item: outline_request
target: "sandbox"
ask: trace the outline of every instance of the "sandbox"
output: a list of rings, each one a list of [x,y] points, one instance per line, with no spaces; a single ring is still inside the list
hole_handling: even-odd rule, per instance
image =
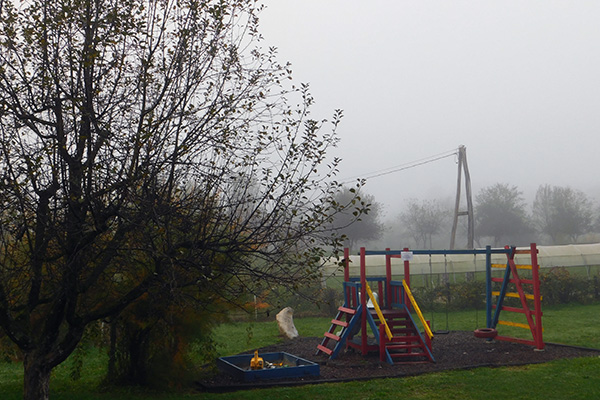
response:
[[[231,375],[235,378],[241,381],[248,382],[259,380],[264,380],[286,378],[296,378],[306,376],[320,376],[320,369],[319,365],[313,362],[293,355],[285,352],[278,352],[274,353],[264,353],[260,354],[266,365],[272,365],[274,366],[256,370],[250,369],[250,361],[254,355],[250,354],[237,355],[217,358],[217,364],[219,369]]]

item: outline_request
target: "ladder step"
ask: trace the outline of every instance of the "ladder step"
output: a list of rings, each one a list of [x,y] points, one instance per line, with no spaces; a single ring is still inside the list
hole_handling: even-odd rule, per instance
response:
[[[403,344],[397,345],[393,344],[395,345],[386,345],[386,348],[390,350],[397,350],[408,349],[420,348],[424,347],[420,344]]]
[[[350,325],[346,322],[341,321],[334,319],[332,319],[331,322],[332,324],[336,325],[346,328]]]
[[[420,337],[415,335],[409,335],[405,336],[398,336],[393,338],[391,342],[398,343],[420,342]]]
[[[410,325],[412,325],[411,324],[404,321],[386,321],[388,326],[392,329],[396,328],[397,329],[407,329],[406,327]],[[378,325],[380,325],[381,322],[377,319],[374,319],[374,322]]]
[[[394,325],[397,325],[406,326],[411,324],[411,321],[407,319],[391,319],[393,320],[388,320],[388,323],[390,323]]]
[[[351,308],[340,306],[337,310],[347,314],[352,315],[356,314],[356,310]]]
[[[409,326],[411,324],[404,321],[387,321],[388,326],[392,329],[396,327],[399,327],[396,329],[406,329],[405,327]],[[376,319],[376,323],[379,323],[378,319],[377,321]]]
[[[415,330],[410,328],[400,328],[398,329],[391,329],[392,334],[396,335],[397,334],[411,334],[415,333]]]
[[[532,270],[533,269],[532,265],[523,265],[517,264],[514,266],[518,269],[528,270]]]
[[[337,342],[339,342],[341,339],[341,337],[332,333],[326,332],[325,331],[324,336],[333,340]]]
[[[333,352],[334,351],[324,346],[320,345],[318,345],[317,348],[321,351],[327,354],[327,355],[331,355]]]
[[[505,311],[513,312],[517,313],[533,315],[537,315],[538,314],[537,310],[533,309],[530,309],[526,310],[522,308],[512,307],[506,306],[502,306],[502,310]],[[492,305],[492,308],[496,309],[497,308],[496,304]],[[543,316],[543,312],[540,311],[539,314]]]
[[[509,297],[516,298],[520,298],[520,297],[519,293],[515,292],[509,292],[504,294],[506,295],[504,296]],[[534,300],[534,295],[532,294],[524,294],[524,297],[529,300]],[[494,296],[499,296],[501,292],[497,291],[493,291],[492,294]],[[544,296],[540,296],[540,300],[542,300]]]
[[[533,269],[531,265],[526,265],[516,264],[515,267],[518,269],[529,270]],[[502,268],[506,268],[506,264],[491,264],[491,267],[500,269]]]
[[[524,329],[530,329],[530,326],[527,324],[513,322],[509,321],[505,321],[499,320],[497,324],[502,325],[516,327]]]
[[[517,249],[519,250],[515,250],[515,254],[531,254],[531,249]]]
[[[418,353],[389,353],[389,354],[392,359],[407,358],[419,357],[423,357],[427,358],[428,357],[426,353],[420,352]]]

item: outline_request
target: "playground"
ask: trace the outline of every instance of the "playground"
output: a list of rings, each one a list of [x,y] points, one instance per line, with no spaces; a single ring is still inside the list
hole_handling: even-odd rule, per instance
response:
[[[330,362],[325,354],[315,355],[315,349],[322,339],[318,337],[301,337],[259,349],[259,353],[277,352],[284,351],[313,361],[320,364],[320,376],[248,383],[239,382],[226,373],[220,373],[209,379],[199,382],[201,389],[209,391],[220,391],[239,390],[253,387],[286,386],[306,383],[339,382],[409,376],[449,370],[483,367],[515,366],[520,365],[542,363],[558,359],[581,357],[599,357],[600,351],[596,350],[550,344],[546,344],[545,351],[533,351],[531,346],[515,343],[500,341],[490,343],[474,337],[473,331],[452,331],[447,334],[435,335],[433,350],[436,363],[427,362],[390,365],[379,361],[379,355],[373,352],[364,357],[359,351],[351,350]]]
[[[600,350],[544,342],[543,334],[538,255],[537,246],[533,243],[527,248],[507,247],[500,249],[458,250],[426,251],[368,251],[361,248],[359,276],[350,276],[349,253],[345,252],[344,301],[322,337],[302,337],[258,349],[257,353],[286,352],[320,365],[320,374],[276,381],[262,380],[250,383],[238,382],[225,372],[199,383],[203,389],[216,391],[259,386],[362,380],[377,378],[410,376],[439,371],[542,363],[558,359],[581,357],[599,357]],[[481,329],[431,332],[430,323],[426,320],[410,290],[410,262],[415,254],[432,254],[432,252],[448,254],[467,254],[484,257],[486,266],[485,321]],[[365,258],[370,255],[387,257],[384,276],[368,276]],[[391,268],[393,258],[401,259],[404,269],[401,282]],[[505,261],[499,264],[497,256],[501,256]],[[515,329],[525,333],[513,335]]]

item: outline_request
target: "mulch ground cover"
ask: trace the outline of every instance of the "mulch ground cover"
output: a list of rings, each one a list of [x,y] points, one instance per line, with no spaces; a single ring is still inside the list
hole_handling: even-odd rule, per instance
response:
[[[320,376],[277,380],[266,380],[249,383],[240,382],[224,372],[217,373],[198,381],[199,390],[214,391],[223,391],[238,390],[258,387],[287,386],[311,383],[339,382],[380,378],[411,376],[426,373],[457,369],[466,369],[480,367],[512,366],[547,362],[556,359],[600,356],[600,350],[552,344],[546,344],[544,351],[536,351],[531,346],[501,341],[489,341],[474,337],[473,332],[461,331],[452,331],[448,333],[436,335],[433,342],[433,353],[436,363],[429,362],[391,365],[380,362],[378,353],[371,353],[365,356],[351,349],[340,353],[336,359],[332,361],[324,354],[315,355],[316,349],[322,338],[314,337],[301,337],[259,349],[259,353],[285,352],[320,364]],[[255,350],[244,353],[250,355]]]

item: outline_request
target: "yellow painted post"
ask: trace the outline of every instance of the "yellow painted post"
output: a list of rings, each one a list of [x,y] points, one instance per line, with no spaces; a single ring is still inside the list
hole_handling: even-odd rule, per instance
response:
[[[374,306],[376,312],[381,322],[384,326],[385,328],[386,334],[389,340],[392,340],[393,336],[389,327],[386,321],[375,297],[374,296],[372,291],[367,282],[366,284],[366,288],[370,299]]]
[[[418,306],[410,289],[405,280],[402,281],[405,291],[408,296],[415,311],[416,311],[419,318],[424,327],[425,331],[427,334],[429,338],[433,338],[433,334],[423,315]]]

